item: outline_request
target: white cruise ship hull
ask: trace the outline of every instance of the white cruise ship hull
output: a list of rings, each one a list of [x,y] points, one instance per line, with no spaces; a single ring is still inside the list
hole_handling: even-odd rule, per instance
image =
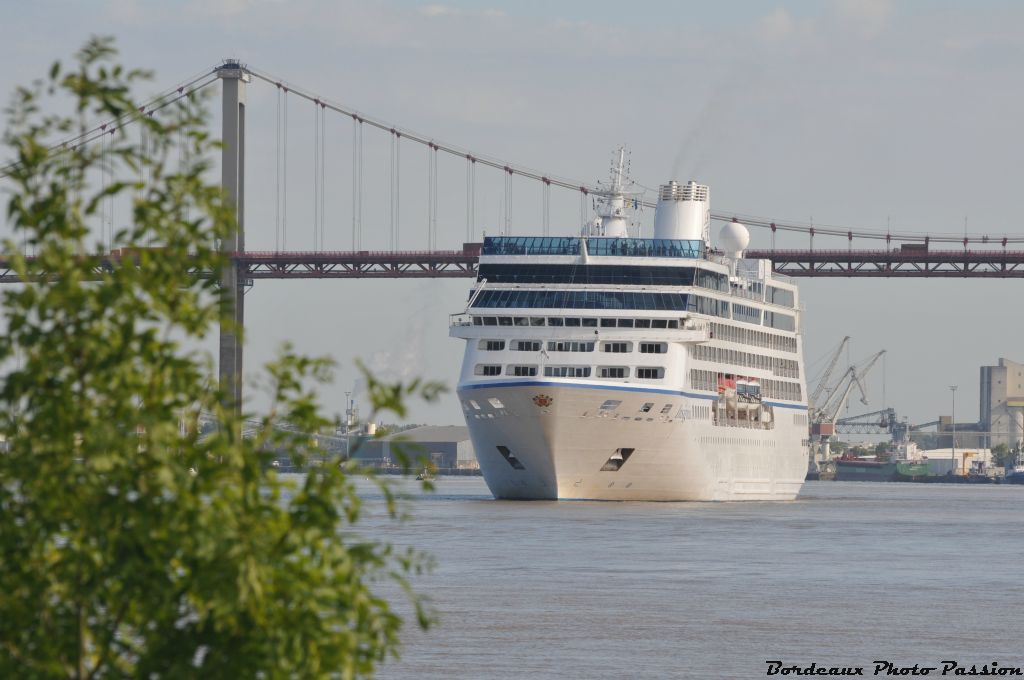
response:
[[[526,380],[486,383],[463,383],[458,391],[463,404],[477,404],[466,409],[466,420],[485,481],[496,499],[568,499],[677,501],[793,500],[800,490],[807,470],[806,425],[799,425],[795,414],[807,414],[805,405],[774,404],[775,420],[771,429],[717,426],[711,418],[712,397],[669,390],[548,380]],[[600,408],[608,399],[621,402],[614,410]],[[653,404],[645,413],[644,405]]]

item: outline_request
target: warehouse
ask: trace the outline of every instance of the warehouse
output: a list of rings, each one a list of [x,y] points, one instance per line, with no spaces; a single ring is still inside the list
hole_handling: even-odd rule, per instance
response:
[[[422,426],[377,439],[365,441],[356,454],[356,458],[373,465],[387,468],[400,465],[402,452],[410,459],[414,459],[426,456],[439,471],[458,470],[466,471],[479,469],[466,426]]]

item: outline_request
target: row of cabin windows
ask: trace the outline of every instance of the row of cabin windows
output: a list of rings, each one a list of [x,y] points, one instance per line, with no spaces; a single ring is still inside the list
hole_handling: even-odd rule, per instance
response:
[[[795,317],[782,313],[766,311],[764,314],[764,325],[781,330],[790,331],[796,331]]]
[[[567,284],[590,285],[612,284],[625,285],[647,285],[698,286],[726,293],[729,289],[727,274],[689,267],[590,264],[586,265],[570,264],[504,264],[484,263],[479,266],[478,280],[485,280],[490,284],[500,283],[527,284]]]
[[[596,343],[583,341],[547,341],[547,351],[560,352],[594,352]],[[612,353],[628,353],[632,351],[634,342],[607,341],[601,343],[601,351]],[[531,351],[536,352],[541,350],[542,344],[540,340],[512,340],[509,348],[514,351]],[[667,352],[667,343],[655,342],[640,342],[638,346],[639,352],[644,353],[663,354]],[[504,340],[491,340],[485,339],[479,341],[479,349],[487,351],[500,351],[505,349],[506,344]]]
[[[794,401],[802,401],[802,389],[800,383],[795,382],[767,379],[760,379],[759,383],[761,396],[768,399],[780,399]],[[717,391],[720,377],[726,375],[719,372],[696,369],[690,369],[690,388],[707,391]]]
[[[793,291],[771,286],[767,287],[766,301],[770,303],[791,308],[795,306],[795,297]]]
[[[473,325],[480,326],[534,326],[612,328],[636,328],[679,329],[679,319],[643,319],[621,318],[571,317],[541,317],[473,316]]]
[[[766,370],[771,370],[777,375],[781,377],[799,378],[799,362],[789,359],[785,359],[759,354],[706,345],[694,345],[691,350],[692,356],[696,359],[710,361]]]
[[[639,291],[560,290],[489,289],[472,293],[472,308],[588,309],[682,311],[687,311],[721,317],[730,318],[730,302],[720,299],[686,293],[670,293]]]
[[[762,397],[796,401],[802,401],[802,390],[800,384],[786,381],[768,380],[762,380],[761,385]]]
[[[592,367],[588,366],[562,365],[564,366],[545,366],[543,372],[544,377],[591,377]],[[622,366],[597,366],[596,375],[601,378],[621,379],[630,377],[631,368]],[[516,377],[533,377],[538,375],[538,365],[507,365],[504,371],[505,375]],[[635,378],[645,380],[658,380],[665,378],[665,369],[661,367],[635,367]],[[478,364],[475,368],[475,375],[482,376],[500,376],[503,372],[501,364]]]
[[[602,343],[602,351],[613,353],[629,353],[633,351],[634,343],[630,342],[610,341]],[[667,353],[667,343],[653,342],[642,342],[637,344],[640,353],[655,354],[662,354]]]
[[[549,341],[547,344],[548,351],[565,352],[593,352],[595,347],[595,342],[561,341]]]
[[[712,322],[711,327],[711,334],[713,338],[743,344],[761,347],[768,349],[792,352],[797,352],[797,337],[779,335],[774,333],[728,324]]]
[[[587,366],[545,366],[543,374],[547,377],[590,377],[591,373],[591,367]]]
[[[733,303],[733,319],[739,321],[750,323],[757,325],[761,325],[761,311],[760,309],[739,304]]]
[[[550,283],[594,285],[607,284],[662,285],[689,286],[694,285],[727,293],[730,289],[726,274],[690,267],[678,267],[592,264],[585,265],[545,264],[502,264],[486,263],[479,266],[478,280],[486,279],[490,283]],[[793,308],[796,304],[793,291],[769,285],[762,296],[762,286],[760,282],[751,282],[747,297],[777,305]]]

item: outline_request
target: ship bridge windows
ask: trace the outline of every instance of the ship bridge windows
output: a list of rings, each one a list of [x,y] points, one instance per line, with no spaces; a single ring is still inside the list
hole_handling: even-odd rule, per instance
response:
[[[505,349],[506,344],[504,340],[494,340],[484,339],[479,341],[479,349],[485,351],[500,351]]]
[[[699,269],[696,278],[698,286],[718,291],[726,292],[730,291],[728,279],[728,276],[722,273],[711,271],[704,269]]]
[[[511,350],[516,351],[529,351],[536,352],[541,350],[542,343],[538,340],[513,340],[511,343]]]
[[[558,309],[605,309],[679,311],[686,311],[688,307],[688,298],[695,297],[680,293],[646,292],[634,291],[553,290],[492,289],[482,291],[473,302],[472,306],[480,308],[535,308]],[[693,303],[694,311],[700,311],[709,304],[694,299]],[[718,303],[729,305],[720,301],[712,301]]]
[[[629,353],[632,349],[632,343],[628,342],[613,341],[606,341],[601,343],[601,351],[609,353]]]
[[[500,376],[502,372],[502,365],[477,364],[474,373],[479,376]]]
[[[711,316],[716,316],[728,318],[730,303],[726,301],[702,296],[691,296],[688,305],[688,310]]]
[[[473,326],[497,326],[564,327],[608,328],[675,329],[680,328],[678,319],[628,319],[583,317],[511,317],[473,316]]]
[[[587,240],[587,252],[593,256],[698,258],[703,256],[704,243],[700,240],[624,238],[592,238]],[[482,255],[578,255],[581,251],[581,239],[577,237],[544,237],[500,236],[498,237],[485,237],[482,246]]]
[[[664,378],[665,371],[663,367],[636,367],[636,379],[657,380]]]
[[[506,369],[506,374],[511,376],[522,377],[533,377],[537,375],[537,365],[509,365]]]
[[[482,263],[479,267],[478,280],[486,279],[490,283],[605,285],[657,285],[694,286],[696,270],[692,267],[671,267],[665,266],[550,264],[498,264]]]
[[[602,378],[607,378],[620,379],[629,377],[629,367],[613,366],[603,366],[598,368],[598,375]]]
[[[638,344],[640,353],[659,354],[663,354],[667,352],[667,343],[659,342],[642,342]]]

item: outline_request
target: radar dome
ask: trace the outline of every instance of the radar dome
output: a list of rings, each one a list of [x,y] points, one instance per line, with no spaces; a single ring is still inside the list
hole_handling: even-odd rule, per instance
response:
[[[748,247],[750,240],[749,232],[745,226],[734,220],[725,224],[720,231],[718,240],[720,249],[732,257],[740,257],[743,251]]]

